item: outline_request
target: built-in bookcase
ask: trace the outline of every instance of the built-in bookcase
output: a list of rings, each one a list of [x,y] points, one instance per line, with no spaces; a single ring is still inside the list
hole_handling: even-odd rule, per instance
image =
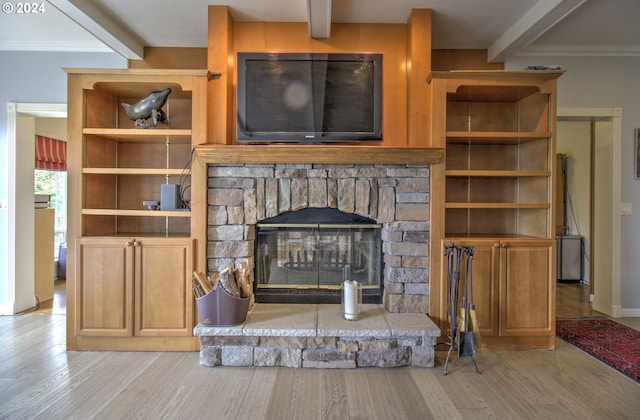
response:
[[[71,268],[67,276],[67,346],[75,350],[193,350],[197,342],[193,337],[194,311],[191,280],[194,264],[194,243],[191,226],[192,220],[188,205],[171,210],[150,209],[144,201],[161,202],[162,184],[177,184],[183,192],[182,197],[187,204],[195,198],[190,189],[189,165],[193,147],[203,142],[206,131],[206,71],[176,70],[135,70],[67,69],[69,89],[68,99],[69,247],[68,263]],[[128,117],[122,103],[134,104],[153,92],[172,89],[162,109],[167,119],[154,128],[135,128],[135,121]]]
[[[552,138],[550,114],[551,94],[543,90],[535,80],[530,81],[531,85],[513,86],[492,86],[476,85],[470,80],[466,80],[446,94],[446,163],[445,236],[480,237],[521,237],[546,238],[550,235]]]
[[[82,130],[83,138],[82,188],[83,202],[82,206],[83,236],[122,235],[141,235],[190,236],[190,215],[188,208],[190,197],[188,174],[188,165],[192,147],[193,129],[193,100],[192,79],[185,84],[185,76],[161,78],[154,82],[147,82],[142,75],[130,75],[119,80],[100,81],[99,76],[91,87],[83,89],[85,112]],[[134,123],[125,113],[122,103],[132,104],[154,91],[162,90],[171,87],[171,92],[165,106],[166,123],[159,123],[155,129],[134,129]],[[177,184],[184,189],[185,208],[172,211],[149,210],[142,201],[160,201],[161,184]]]
[[[556,80],[562,72],[552,71],[453,71],[431,73],[429,77],[432,111],[431,131],[432,143],[445,147],[445,162],[432,167],[432,198],[431,241],[445,247],[452,244],[473,249],[473,294],[484,347],[502,349],[553,348],[555,325],[555,225],[553,211],[555,150]],[[439,267],[439,284],[431,284],[430,315],[434,313],[443,331],[449,328],[447,311],[449,268],[440,251],[431,254],[431,263]],[[461,283],[467,282],[463,273]]]

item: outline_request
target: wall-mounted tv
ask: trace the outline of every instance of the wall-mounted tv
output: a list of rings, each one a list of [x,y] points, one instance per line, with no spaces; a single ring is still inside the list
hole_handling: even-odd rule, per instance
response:
[[[237,53],[237,113],[236,124],[237,140],[244,143],[279,142],[291,142],[308,143],[368,141],[382,140],[382,54],[307,53]]]

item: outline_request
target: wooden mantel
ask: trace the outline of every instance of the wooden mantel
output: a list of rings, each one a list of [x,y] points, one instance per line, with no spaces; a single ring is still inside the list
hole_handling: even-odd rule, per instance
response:
[[[231,163],[255,163],[340,164],[409,164],[413,165],[426,164],[434,164],[440,162],[444,154],[444,148],[385,147],[381,146],[357,145],[287,145],[283,144],[271,145],[219,145],[208,144],[197,146],[195,157],[200,164]]]

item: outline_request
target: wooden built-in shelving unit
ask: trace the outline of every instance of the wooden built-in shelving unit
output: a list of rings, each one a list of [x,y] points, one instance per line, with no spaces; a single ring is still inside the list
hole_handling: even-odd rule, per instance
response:
[[[555,298],[554,194],[556,83],[561,71],[465,71],[431,72],[431,11],[416,8],[406,24],[333,24],[331,40],[309,39],[306,24],[273,22],[234,22],[227,6],[209,6],[208,68],[221,70],[209,81],[206,70],[150,70],[68,69],[69,207],[69,242],[67,290],[68,349],[191,350],[198,346],[191,332],[195,321],[190,281],[192,270],[207,271],[207,164],[229,163],[367,163],[430,164],[429,316],[446,331],[446,281],[441,246],[453,242],[474,247],[478,312],[485,345],[490,348],[548,348],[553,346]],[[374,145],[301,146],[297,145],[235,145],[235,71],[233,58],[238,51],[273,51],[291,52],[335,52],[374,51],[384,53],[384,140]],[[120,104],[136,102],[152,91],[172,88],[166,108],[168,123],[155,129],[136,129]],[[161,184],[182,184],[193,157],[192,188],[181,188],[192,211],[155,211],[145,208],[143,200],[160,201]]]
[[[69,249],[68,265],[72,268],[67,278],[68,348],[80,350],[194,350],[198,343],[192,336],[194,309],[190,278],[194,265],[195,248],[191,227],[191,213],[188,207],[171,210],[150,210],[143,201],[161,201],[161,184],[178,184],[186,204],[191,201],[189,170],[192,150],[204,137],[206,123],[202,116],[206,102],[206,70],[129,70],[67,69],[69,84],[68,135],[69,185]],[[163,109],[167,120],[150,129],[135,128],[134,123],[125,113],[122,103],[134,104],[150,93],[172,88]]]
[[[431,242],[440,244],[440,249],[452,243],[474,248],[474,294],[484,345],[489,348],[552,348],[555,329],[555,281],[553,193],[554,189],[556,90],[555,80],[562,72],[550,71],[454,71],[430,73],[429,80],[432,104],[432,143],[446,147],[446,161],[432,167],[432,199]],[[447,267],[441,252],[432,252],[432,276],[441,280],[431,283],[430,315],[438,321],[443,329],[447,330]]]

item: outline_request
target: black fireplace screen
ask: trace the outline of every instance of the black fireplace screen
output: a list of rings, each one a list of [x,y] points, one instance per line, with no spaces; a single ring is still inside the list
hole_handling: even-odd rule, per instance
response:
[[[259,301],[275,301],[264,299],[264,295],[274,295],[277,290],[283,295],[319,293],[339,296],[340,286],[346,276],[361,283],[363,287],[363,294],[381,296],[381,230],[379,224],[258,224],[256,253],[256,296]],[[298,301],[315,302],[328,301],[315,299],[298,299]]]

